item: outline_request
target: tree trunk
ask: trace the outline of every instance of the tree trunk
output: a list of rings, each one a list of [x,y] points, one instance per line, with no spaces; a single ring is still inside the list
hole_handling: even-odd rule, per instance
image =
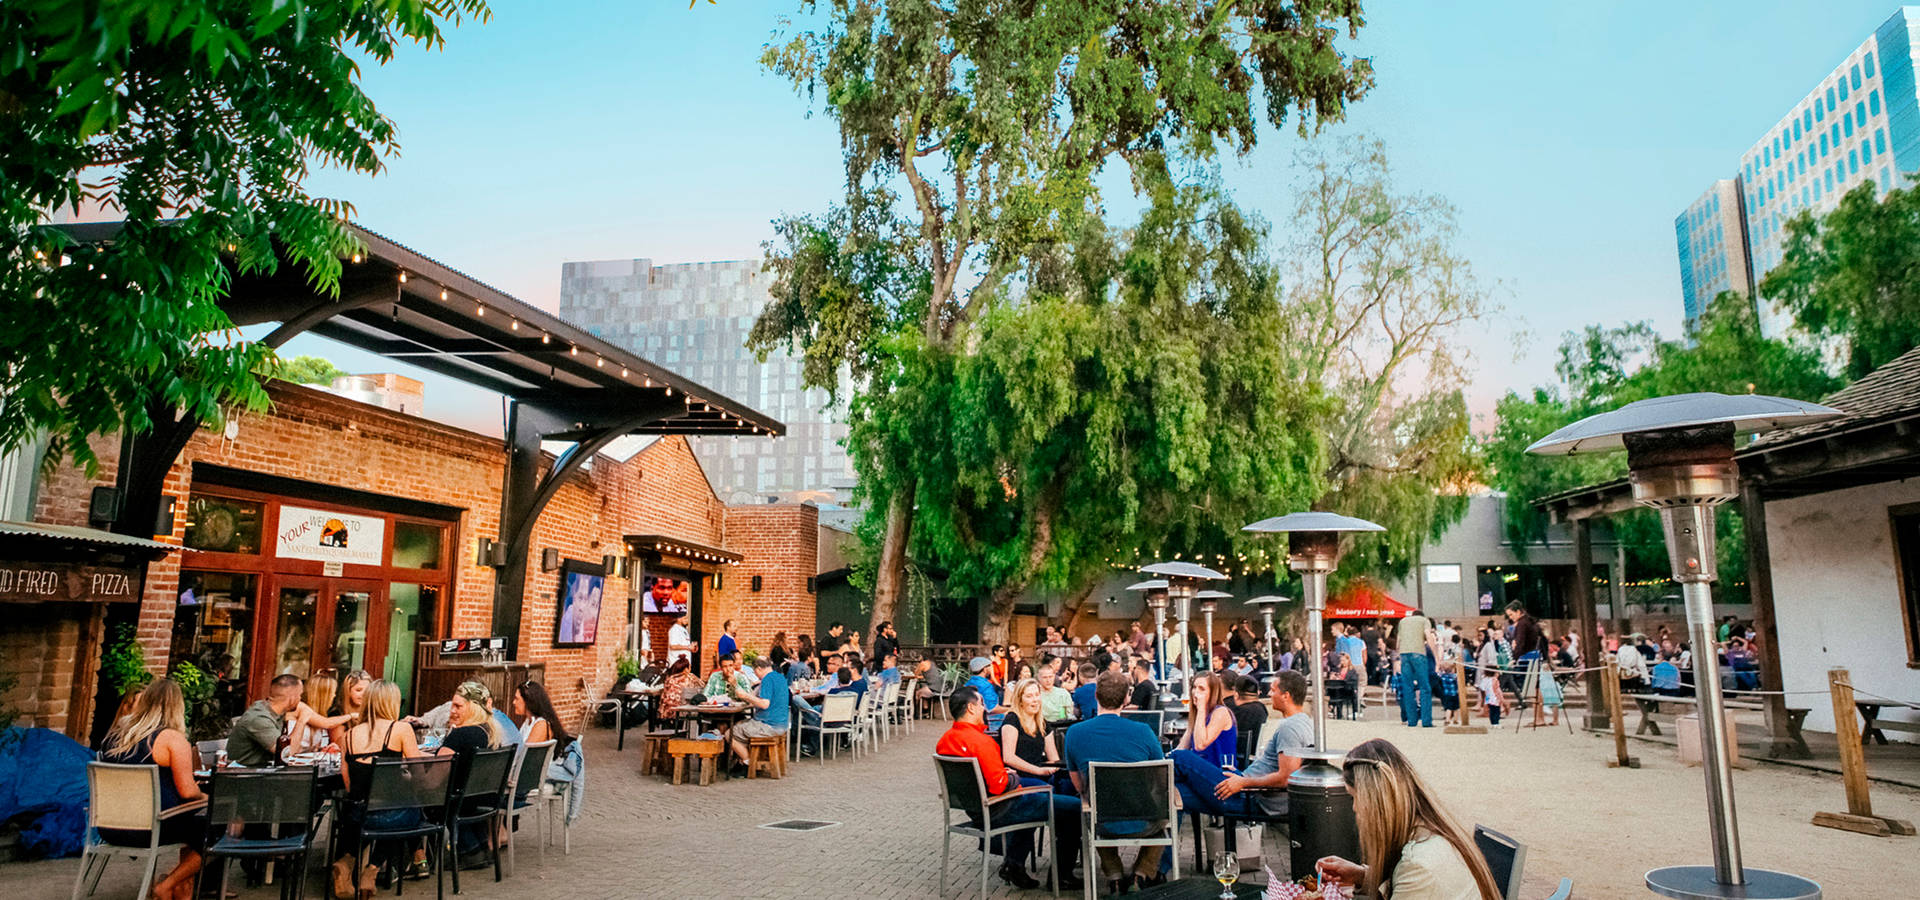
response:
[[[990,598],[987,620],[983,627],[982,642],[986,644],[1007,643],[1011,617],[1017,601],[1023,595],[1051,549],[1052,535],[1052,520],[1055,500],[1051,495],[1042,498],[1034,511],[1026,557],[1017,575],[996,588]]]
[[[910,482],[896,487],[889,501],[878,566],[875,572],[872,609],[867,634],[873,634],[881,622],[894,620],[904,588],[907,543],[911,532],[915,486]]]
[[[983,626],[981,640],[984,645],[1003,644],[1008,643],[1011,616],[1015,605],[1022,592],[1018,587],[1005,586],[994,591],[990,598],[987,619]]]
[[[1099,579],[1092,579],[1084,586],[1073,591],[1063,598],[1063,603],[1060,617],[1056,621],[1056,627],[1060,628],[1063,637],[1071,641],[1073,630],[1086,610],[1085,604],[1099,584]]]

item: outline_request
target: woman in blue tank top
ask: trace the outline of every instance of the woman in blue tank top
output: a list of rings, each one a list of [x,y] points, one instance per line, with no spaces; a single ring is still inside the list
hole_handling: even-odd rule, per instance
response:
[[[1192,750],[1213,765],[1233,766],[1237,762],[1238,740],[1236,721],[1231,709],[1222,702],[1226,690],[1218,674],[1208,673],[1194,678],[1189,706],[1189,726],[1176,749]]]

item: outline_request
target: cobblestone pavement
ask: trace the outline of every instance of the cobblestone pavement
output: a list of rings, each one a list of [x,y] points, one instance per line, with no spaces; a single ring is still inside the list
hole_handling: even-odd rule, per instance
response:
[[[588,734],[590,790],[568,857],[553,849],[542,864],[530,834],[521,850],[519,872],[496,886],[487,872],[468,872],[465,897],[737,899],[743,897],[921,898],[937,896],[939,802],[929,756],[944,723],[928,722],[866,756],[796,764],[785,781],[731,780],[703,788],[638,776],[636,744],[617,756],[608,730]],[[1369,721],[1332,723],[1332,744],[1345,747],[1377,735],[1399,743],[1461,818],[1509,833],[1530,846],[1524,897],[1545,897],[1563,874],[1574,878],[1579,898],[1646,897],[1640,875],[1655,866],[1709,862],[1700,770],[1679,765],[1670,748],[1634,742],[1643,769],[1607,769],[1611,741],[1561,730],[1444,736],[1440,729],[1408,729],[1369,709]],[[1795,872],[1822,882],[1831,898],[1890,896],[1888,878],[1909,882],[1914,875],[1914,838],[1873,838],[1810,826],[1815,811],[1845,809],[1837,777],[1757,763],[1735,775],[1748,864]],[[78,867],[74,860],[0,865],[0,900],[67,897]],[[977,894],[979,856],[972,842],[955,840],[949,890],[968,899]],[[1920,793],[1875,785],[1876,813],[1920,820]],[[121,861],[105,876],[98,897],[126,898],[137,884],[131,864]],[[837,822],[835,827],[811,833],[785,833],[756,827],[792,817]],[[1041,899],[1046,893],[1013,891],[995,878],[990,896]],[[405,896],[431,896],[431,882],[409,883]],[[1285,850],[1269,837],[1267,858],[1283,865]],[[270,889],[242,891],[243,900],[274,897]],[[324,897],[316,877],[306,896]]]

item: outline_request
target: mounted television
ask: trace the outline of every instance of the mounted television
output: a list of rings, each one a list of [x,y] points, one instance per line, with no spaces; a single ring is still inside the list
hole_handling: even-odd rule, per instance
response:
[[[600,564],[568,559],[561,565],[558,597],[555,647],[580,647],[592,645],[596,640],[605,586],[604,570]]]
[[[647,575],[643,581],[643,612],[650,614],[669,614],[676,615],[689,611],[693,583],[688,579],[659,575]]]

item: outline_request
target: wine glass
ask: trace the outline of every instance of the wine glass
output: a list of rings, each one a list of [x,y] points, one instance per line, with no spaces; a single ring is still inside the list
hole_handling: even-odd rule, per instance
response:
[[[1218,900],[1234,900],[1235,896],[1232,886],[1238,879],[1240,871],[1240,863],[1237,853],[1229,851],[1220,851],[1213,855],[1213,871],[1215,878],[1223,885],[1223,891]]]

